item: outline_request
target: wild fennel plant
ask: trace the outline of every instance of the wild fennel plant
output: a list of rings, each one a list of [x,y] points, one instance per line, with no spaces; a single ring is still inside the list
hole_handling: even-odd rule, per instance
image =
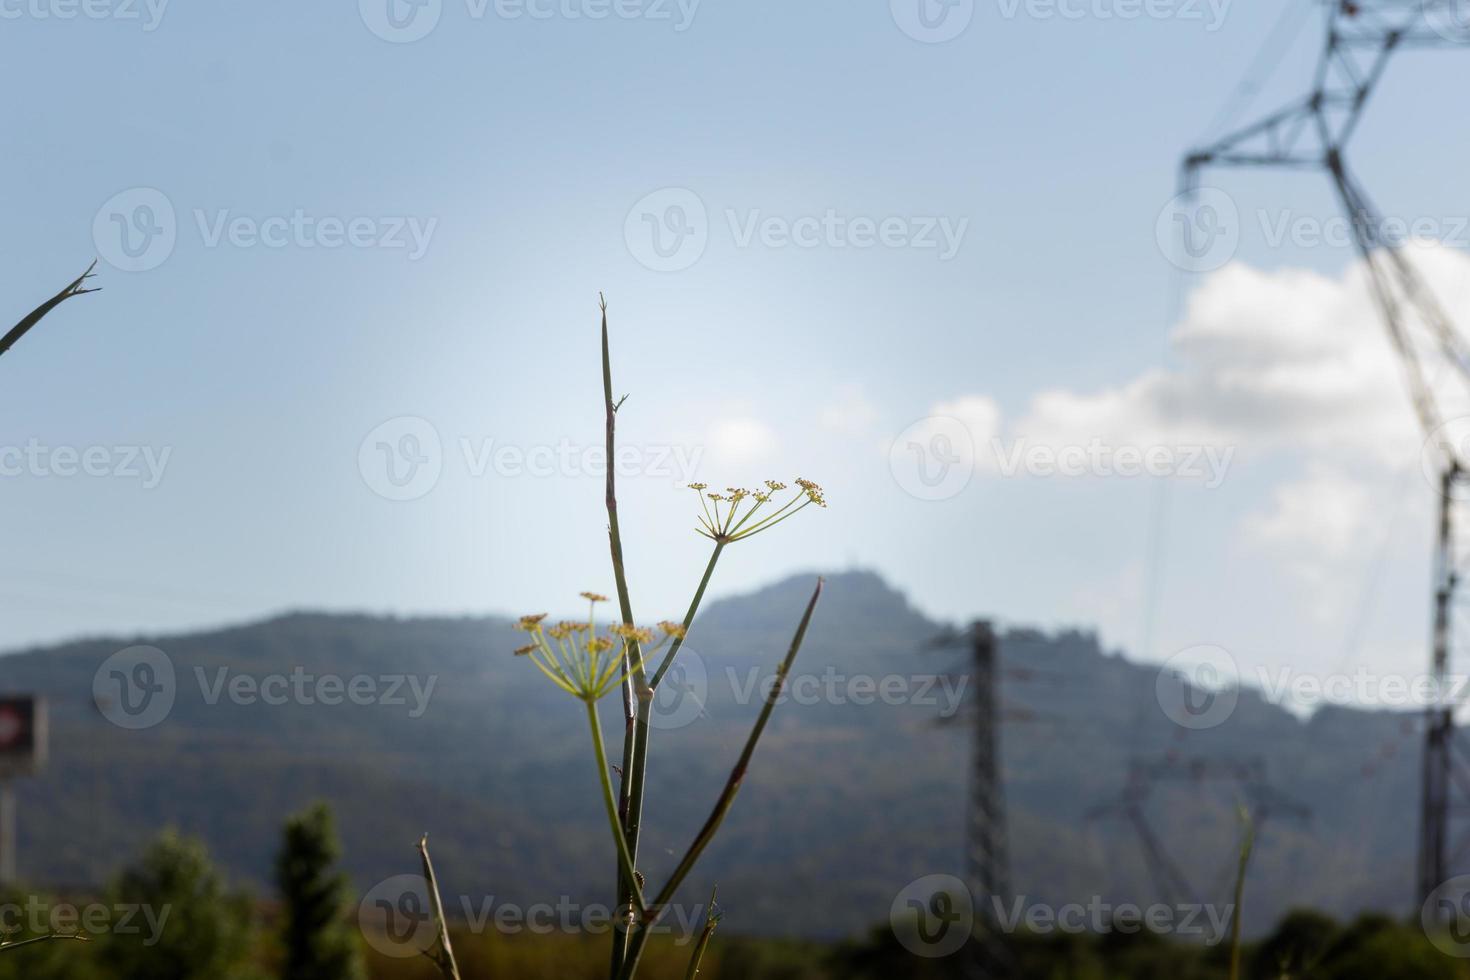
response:
[[[713,542],[712,553],[682,622],[661,622],[654,628],[636,626],[625,571],[613,465],[607,467],[606,481],[609,544],[620,617],[599,633],[596,609],[607,597],[583,592],[589,611],[586,620],[546,623],[544,614],[523,617],[517,625],[531,640],[515,652],[535,665],[554,685],[584,704],[604,806],[617,857],[617,894],[621,928],[614,930],[609,973],[612,980],[630,980],[636,973],[650,933],[717,832],[737,793],[802,642],[823,586],[819,579],[742,751],[708,817],[665,884],[650,901],[637,866],[647,768],[649,721],[654,698],[686,639],[724,548],[783,522],[811,505],[827,506],[822,489],[811,481],[797,480],[793,488],[772,480],[759,489],[729,488],[724,492],[710,492],[705,484],[691,484],[701,504],[697,532]],[[619,789],[615,799],[597,704],[615,688],[621,688],[625,726]],[[606,302],[601,303],[601,333],[606,459],[616,459],[616,418],[624,399],[613,400]],[[694,976],[718,918],[712,911],[688,966]],[[650,676],[648,667],[662,654]]]

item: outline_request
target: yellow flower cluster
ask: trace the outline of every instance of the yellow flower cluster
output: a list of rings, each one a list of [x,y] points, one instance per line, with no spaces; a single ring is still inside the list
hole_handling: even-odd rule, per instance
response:
[[[764,489],[752,490],[736,487],[727,487],[725,493],[709,492],[707,483],[693,483],[689,485],[699,496],[703,511],[697,532],[721,544],[743,539],[777,524],[809,505],[827,506],[823,489],[811,480],[797,479],[795,493],[781,505],[762,510],[787,488],[786,484],[775,480],[765,480]]]
[[[651,629],[618,623],[608,626],[605,634],[598,635],[593,614],[583,621],[561,621],[548,626],[545,613],[520,617],[515,629],[528,633],[532,642],[515,650],[516,656],[526,656],[557,686],[584,701],[595,702],[617,687],[627,675],[627,661],[638,664],[672,637],[683,638],[684,626],[670,622],[658,623],[659,636]],[[594,613],[597,603],[607,601],[605,596],[585,591],[581,596],[588,600]]]

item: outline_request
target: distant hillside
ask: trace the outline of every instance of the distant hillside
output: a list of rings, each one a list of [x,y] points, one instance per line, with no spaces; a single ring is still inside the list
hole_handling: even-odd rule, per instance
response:
[[[94,640],[7,655],[5,688],[46,693],[52,705],[52,762],[44,778],[20,783],[21,871],[39,882],[78,884],[99,881],[166,823],[205,837],[218,858],[240,878],[263,883],[282,817],[315,797],[332,800],[340,813],[350,869],[361,887],[414,868],[413,840],[431,831],[446,892],[507,901],[604,901],[613,868],[581,711],[511,652],[520,637],[501,618],[421,619],[299,614],[219,631],[166,637]],[[1007,704],[1002,739],[1016,889],[1040,901],[1155,900],[1135,842],[1120,820],[1086,821],[1086,810],[1122,790],[1130,757],[1165,754],[1264,757],[1273,784],[1316,811],[1310,826],[1268,821],[1255,862],[1250,895],[1253,925],[1268,923],[1290,904],[1313,904],[1342,914],[1373,906],[1401,914],[1409,903],[1417,747],[1398,715],[1331,709],[1305,723],[1246,692],[1232,718],[1218,729],[1186,734],[1164,718],[1154,699],[1156,671],[1100,650],[1092,635],[1013,630],[1002,639]],[[731,929],[836,936],[884,920],[895,892],[914,877],[959,869],[967,759],[964,721],[941,722],[957,691],[927,676],[965,670],[960,652],[919,652],[940,629],[874,574],[833,574],[798,664],[799,682],[775,716],[731,817],[689,886],[693,902],[717,879]],[[688,662],[661,705],[649,783],[646,873],[659,881],[697,828],[741,746],[764,679],[783,651],[814,576],[800,576],[709,607],[690,636]],[[1183,784],[1150,800],[1148,816],[1197,889],[1212,896],[1233,847],[1233,806],[1226,793]],[[93,679],[106,657],[137,642],[164,650],[176,671],[175,704],[161,724],[127,731],[104,719],[93,701]],[[411,686],[398,689],[407,704],[234,704],[225,685],[294,673],[345,678],[411,675],[429,700],[417,718]],[[878,703],[864,678],[885,679],[927,703]],[[1362,766],[1396,744],[1403,749],[1365,778]],[[615,696],[603,704],[610,737],[618,711]]]

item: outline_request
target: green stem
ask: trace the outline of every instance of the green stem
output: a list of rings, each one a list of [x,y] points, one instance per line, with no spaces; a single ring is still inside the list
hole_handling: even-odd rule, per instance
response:
[[[644,684],[645,674],[640,647],[635,639],[626,646],[625,658],[628,680],[621,686],[625,727],[620,780],[618,812],[622,815],[625,838],[620,854],[617,894],[620,908],[632,905],[638,887],[636,877],[625,870],[622,858],[625,849],[632,868],[636,868],[638,841],[636,822],[641,812],[641,798],[635,802],[632,792],[631,772],[640,754],[638,744],[640,738],[646,739],[646,724],[640,725],[635,718],[635,698]],[[605,413],[606,486],[605,499],[608,518],[609,544],[621,616],[625,625],[633,626],[633,617],[625,571],[617,508],[615,477],[615,446],[616,414],[620,403],[613,400],[611,375],[609,335],[606,304],[600,297],[601,319],[601,352]],[[615,976],[621,968],[627,945],[627,930],[614,930],[610,972]]]
[[[670,878],[648,909],[648,914],[640,927],[634,930],[619,978],[623,980],[630,980],[635,974],[651,929],[658,921],[677,891],[715,835],[732,805],[747,772],[750,761],[776,704],[803,640],[823,587],[823,581],[819,579],[785,656],[778,669],[775,681],[768,690],[765,702],[722,792],[705,823],[691,844]]]
[[[716,909],[717,885],[712,894],[709,905],[706,910],[706,920],[700,936],[692,952],[690,962],[686,972],[685,980],[696,980],[700,970],[701,962],[718,924]]]
[[[609,544],[621,616],[624,624],[631,627],[634,623],[626,577],[617,507],[614,459],[616,440],[616,414],[621,403],[613,401],[607,316],[605,302],[602,306],[601,333],[601,349],[605,412],[605,447],[607,455],[605,502],[608,515]],[[624,717],[632,717],[632,683],[635,678],[640,679],[645,675],[637,640],[630,640],[626,655],[630,680],[624,691]]]
[[[649,722],[654,691],[670,667],[684,639],[677,636],[650,683],[645,682],[641,672],[634,682],[636,705],[631,730],[632,738],[626,741],[632,748],[625,769],[626,778],[622,812],[630,852],[636,857],[641,833],[641,818],[645,794],[650,728]],[[687,634],[725,543],[717,541],[706,570],[687,613],[683,625]],[[619,968],[625,963],[632,927],[620,934],[615,934],[615,944],[621,939],[622,953]]]
[[[733,539],[740,539],[746,537],[765,529],[798,512],[811,502],[811,497],[803,490],[799,490],[796,494],[776,511],[769,513],[753,526],[742,531],[741,529],[748,520],[751,515],[730,533]]]
[[[664,659],[652,677],[649,687],[656,691],[663,678],[671,666],[675,656],[683,644],[685,637],[690,629],[709,582],[725,545],[725,541],[717,541],[710,558],[705,571],[682,623],[685,635],[676,637]]]
[[[613,794],[599,715],[595,701],[587,701],[586,706],[603,797],[610,825],[617,847],[621,874],[633,884],[634,911],[640,919],[645,905],[641,889],[638,885],[632,857],[619,817]]]
[[[1243,896],[1246,874],[1254,843],[1254,825],[1249,813],[1243,806],[1238,809],[1243,829],[1243,838],[1238,859],[1237,874],[1234,891],[1234,907],[1232,911],[1230,942],[1229,980],[1239,980],[1241,967],[1241,935]]]
[[[625,827],[629,804],[629,785],[628,774],[632,764],[636,731],[635,721],[629,705],[627,683],[623,684],[625,720],[622,754],[622,762],[619,777],[618,813],[621,821],[620,826]],[[626,951],[628,930],[614,930],[609,976],[618,976]],[[636,878],[630,878],[622,869],[622,863],[620,858],[617,876],[617,895],[620,908],[626,908],[632,902],[632,888],[636,883]],[[630,850],[629,854],[636,866],[636,853]],[[624,833],[625,847],[628,839]]]
[[[632,728],[631,749],[629,765],[625,769],[625,794],[622,813],[627,845],[635,860],[640,839],[650,726],[649,721],[653,692],[646,682],[640,668],[640,673],[632,679],[636,700]],[[620,961],[625,966],[630,934],[638,923],[631,923],[629,929],[615,934],[615,943],[620,941],[622,946]],[[639,906],[647,906],[643,901]],[[624,906],[629,902],[623,899]]]

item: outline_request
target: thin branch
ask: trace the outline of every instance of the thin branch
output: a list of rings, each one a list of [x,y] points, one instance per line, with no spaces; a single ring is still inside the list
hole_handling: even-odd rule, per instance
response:
[[[636,970],[651,929],[658,921],[681,885],[713,838],[730,809],[748,770],[751,759],[777,702],[803,640],[823,588],[823,580],[819,578],[784,659],[779,666],[774,683],[770,686],[763,706],[722,792],[705,823],[691,844],[670,878],[651,905],[645,922],[633,934],[620,976],[622,980],[631,980]]]
[[[705,923],[700,936],[692,952],[685,980],[696,980],[700,970],[700,966],[704,955],[721,918],[721,913],[716,903],[717,895],[717,884],[712,891],[711,899],[706,910]]]
[[[701,580],[682,624],[684,633],[675,637],[668,652],[649,683],[649,687],[656,691],[659,685],[670,668],[690,629],[708,584],[725,545],[723,541],[717,540],[702,580]]]
[[[21,320],[0,339],[0,355],[4,354],[47,314],[57,306],[71,297],[98,291],[98,288],[85,288],[86,281],[94,276],[94,270],[97,263],[95,259],[84,273]]]
[[[10,942],[0,942],[0,952],[32,944],[56,940],[72,940],[82,942],[90,941],[86,936],[74,933],[53,933],[18,941]]]
[[[454,955],[446,921],[443,911],[439,888],[430,857],[427,842],[427,834],[423,834],[418,846],[422,861],[423,873],[437,930],[438,949],[425,953],[434,963],[446,980],[461,980],[460,973]]]

